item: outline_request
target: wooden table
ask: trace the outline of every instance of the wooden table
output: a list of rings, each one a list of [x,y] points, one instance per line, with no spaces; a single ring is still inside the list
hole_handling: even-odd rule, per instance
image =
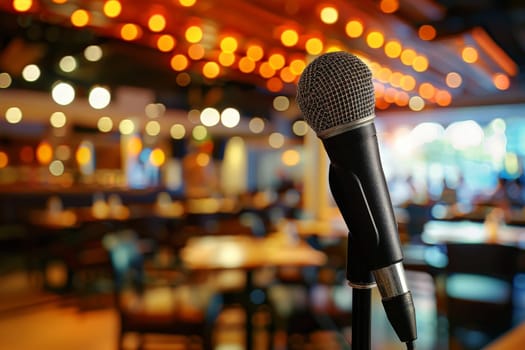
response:
[[[430,220],[425,226],[422,235],[422,239],[425,243],[432,244],[451,242],[459,242],[472,243],[491,242],[496,243],[521,245],[525,244],[525,227],[512,225],[502,225],[497,228],[496,236],[492,237],[489,233],[489,231],[484,223],[465,220],[459,221]]]
[[[508,350],[525,349],[525,323],[522,323],[511,330],[487,346],[484,350]]]
[[[321,252],[314,249],[300,239],[293,239],[282,233],[275,233],[263,238],[250,236],[208,236],[191,238],[181,252],[182,261],[191,270],[207,270],[212,271],[217,270],[240,269],[246,273],[246,294],[254,289],[253,276],[253,271],[259,268],[275,266],[322,266],[326,261],[326,256]],[[255,311],[248,300],[244,306],[246,314],[246,349],[252,349],[253,341],[253,328],[250,321]]]

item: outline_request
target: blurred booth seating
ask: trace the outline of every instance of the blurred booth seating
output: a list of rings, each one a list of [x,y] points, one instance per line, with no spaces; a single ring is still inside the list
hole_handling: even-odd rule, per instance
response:
[[[129,229],[109,234],[104,239],[104,244],[109,253],[112,265],[114,278],[116,308],[119,316],[120,326],[118,341],[118,349],[124,348],[126,334],[134,333],[139,336],[138,348],[144,347],[148,335],[172,335],[184,339],[185,344],[192,344],[197,339],[201,349],[212,349],[212,339],[213,327],[219,308],[216,302],[214,291],[204,279],[200,279],[198,274],[190,276],[185,274],[181,271],[162,266],[152,270],[145,261],[143,252],[151,249],[150,243],[139,240],[135,232]]]
[[[515,310],[513,281],[518,271],[518,256],[519,250],[516,246],[482,243],[446,243],[448,263],[445,269],[445,295],[446,309],[449,326],[450,349],[479,349],[509,329],[514,325],[514,314]]]

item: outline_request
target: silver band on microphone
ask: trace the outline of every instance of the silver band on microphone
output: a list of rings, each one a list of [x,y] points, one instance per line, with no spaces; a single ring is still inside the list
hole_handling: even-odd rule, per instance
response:
[[[348,123],[335,126],[319,132],[316,134],[319,138],[323,139],[335,136],[369,123],[373,122],[374,117],[375,119],[375,114],[371,114],[371,115],[364,118],[361,118],[354,121]]]
[[[401,295],[409,291],[407,286],[406,281],[404,269],[401,261],[392,265],[372,271],[375,279],[378,286],[379,291],[383,299],[387,299]]]
[[[374,282],[370,283],[359,283],[348,281],[348,285],[353,288],[358,289],[371,289],[377,286],[378,285]]]

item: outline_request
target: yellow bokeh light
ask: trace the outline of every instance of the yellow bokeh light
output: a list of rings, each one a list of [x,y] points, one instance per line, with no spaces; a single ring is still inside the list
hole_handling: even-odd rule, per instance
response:
[[[152,165],[158,167],[162,166],[164,164],[165,160],[165,154],[163,150],[159,148],[154,148],[150,154],[149,160]]]
[[[303,71],[306,67],[306,62],[302,59],[296,59],[292,60],[289,66],[292,73],[298,76],[301,75]]]
[[[389,81],[392,74],[392,72],[389,68],[385,67],[381,67],[377,72],[375,75],[378,80],[384,83],[385,83]]]
[[[13,0],[13,2],[12,4],[14,9],[19,12],[24,12],[29,11],[33,4],[33,1],[31,0]]]
[[[128,153],[132,156],[137,156],[141,153],[143,146],[142,140],[138,137],[136,136],[132,136],[129,140],[127,146]]]
[[[360,21],[356,20],[351,20],[346,23],[345,30],[346,34],[351,38],[357,38],[361,36],[363,34],[364,28],[363,24]]]
[[[331,6],[326,6],[321,9],[320,14],[320,18],[323,23],[328,24],[333,24],[337,22],[338,18],[338,10],[335,8]]]
[[[81,9],[76,9],[71,15],[70,19],[72,24],[77,27],[82,27],[86,26],[89,22],[91,17],[89,12],[85,10]]]
[[[427,57],[426,57],[422,55],[419,55],[415,57],[412,63],[412,66],[415,71],[419,72],[423,72],[427,70],[428,68],[429,63]]]
[[[384,43],[384,38],[383,34],[377,31],[371,31],[367,36],[366,41],[368,46],[372,48],[380,48]]]
[[[475,63],[478,59],[478,52],[474,47],[468,46],[464,48],[461,53],[462,59],[467,63]]]
[[[219,62],[222,66],[227,67],[232,66],[235,62],[236,57],[235,54],[223,51],[223,52],[220,53],[218,59]]]
[[[282,163],[289,167],[299,164],[300,160],[300,155],[298,151],[294,150],[286,150],[286,151],[282,153],[281,158]]]
[[[83,166],[87,165],[91,162],[92,156],[90,148],[84,145],[83,145],[78,148],[76,152],[75,157],[76,160],[78,165]]]
[[[276,70],[278,70],[285,66],[285,58],[282,54],[278,53],[274,53],[268,58],[268,62],[271,67]]]
[[[202,69],[202,71],[203,75],[207,78],[212,79],[216,78],[220,73],[220,65],[215,62],[211,61],[206,63],[205,63]]]
[[[414,89],[416,85],[416,81],[415,78],[409,75],[406,75],[402,77],[400,83],[401,88],[406,91],[409,91]]]
[[[299,35],[298,35],[297,31],[296,31],[292,29],[285,29],[281,34],[281,38],[280,36],[281,42],[282,44],[287,47],[291,47],[296,45],[299,39]]]
[[[118,17],[120,14],[122,10],[122,6],[120,2],[116,0],[109,0],[105,2],[103,9],[104,14],[108,17],[113,18]]]
[[[196,1],[197,0],[179,0],[179,4],[182,6],[186,7],[190,7],[194,5],[195,5]]]
[[[317,55],[321,53],[324,47],[322,40],[318,38],[311,38],[307,40],[305,44],[305,48],[308,54],[313,55]]]
[[[386,55],[391,58],[395,58],[399,57],[402,51],[402,46],[400,42],[396,40],[393,40],[386,43],[384,49]]]
[[[154,14],[149,18],[148,23],[148,28],[153,32],[159,32],[165,29],[166,25],[166,21],[165,17],[161,14]]]
[[[325,52],[329,53],[331,52],[335,52],[342,51],[343,49],[341,45],[337,44],[329,44]]]
[[[222,39],[220,43],[220,47],[223,52],[229,53],[233,53],[237,50],[238,46],[238,42],[237,39],[231,36],[227,36]]]
[[[198,26],[195,25],[188,27],[185,32],[185,36],[186,40],[190,43],[197,43],[201,41],[203,36],[203,32],[201,28]]]
[[[400,58],[402,63],[405,65],[410,66],[412,65],[415,58],[416,58],[417,54],[413,49],[404,49],[401,54]]]

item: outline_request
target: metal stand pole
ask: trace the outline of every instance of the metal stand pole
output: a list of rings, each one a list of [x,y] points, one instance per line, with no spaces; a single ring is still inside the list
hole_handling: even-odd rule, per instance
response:
[[[347,262],[347,278],[352,289],[352,329],[351,350],[371,350],[371,290],[376,285],[371,271],[366,267],[364,254],[365,250],[361,248],[359,243],[352,240],[350,233],[348,237]]]

